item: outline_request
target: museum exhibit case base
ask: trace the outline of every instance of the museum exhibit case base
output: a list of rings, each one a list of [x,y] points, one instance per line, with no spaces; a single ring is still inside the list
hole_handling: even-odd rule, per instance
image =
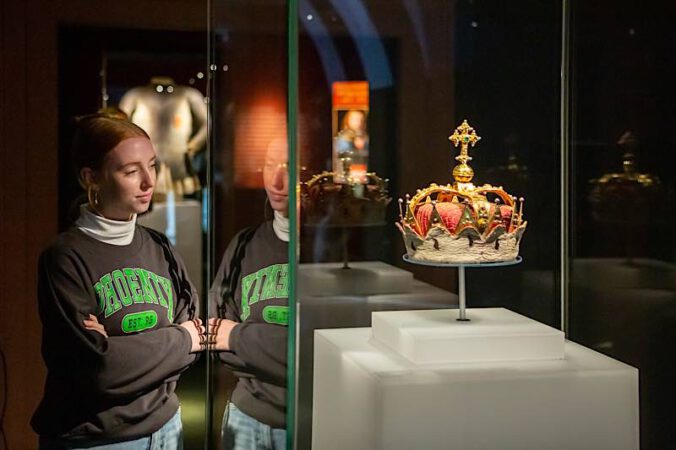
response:
[[[456,321],[457,311],[449,310],[401,311],[384,313],[378,312],[372,314],[372,330],[373,338],[414,363],[420,364],[466,362],[481,362],[515,360],[545,360],[564,359],[564,333],[558,330],[503,308],[481,308],[472,310],[472,323]]]
[[[197,289],[201,292],[202,280],[202,239],[201,216],[201,203],[191,198],[179,201],[154,203],[152,210],[138,218],[138,223],[142,225],[164,233],[170,239],[186,265],[191,281]]]
[[[374,313],[372,328],[350,328],[315,331],[314,360],[313,449],[469,449],[559,450],[584,449],[639,449],[638,369],[561,338],[559,332],[547,334],[546,326],[507,310],[492,309],[469,309],[468,313],[480,320],[464,323],[456,321],[452,310],[388,312]],[[461,361],[446,353],[416,362],[409,350],[426,345],[440,347],[453,339],[463,340],[469,348],[484,344],[480,359]],[[494,336],[509,335],[512,330],[524,339],[521,345],[529,346],[539,339],[550,342],[529,354],[486,345]],[[405,337],[398,344],[393,336]],[[472,340],[485,341],[474,345]]]

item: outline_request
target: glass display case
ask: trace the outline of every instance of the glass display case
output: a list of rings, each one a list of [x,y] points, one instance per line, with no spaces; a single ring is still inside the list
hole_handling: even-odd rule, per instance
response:
[[[250,415],[262,414],[266,421],[283,428],[285,416],[287,329],[284,322],[287,309],[289,267],[287,244],[279,239],[270,227],[279,207],[288,208],[288,181],[284,181],[287,164],[287,4],[283,1],[245,2],[220,0],[212,3],[210,47],[212,88],[210,145],[213,164],[211,208],[213,212],[211,223],[213,265],[210,281],[211,289],[208,316],[239,321],[258,322],[254,327],[263,330],[250,346],[236,353],[213,351],[210,359],[211,407],[207,430],[210,448],[228,448],[233,436],[224,425],[224,419],[234,420],[233,403]],[[277,368],[275,381],[267,382],[270,374],[259,366]],[[234,249],[245,236],[247,244],[241,253]],[[249,236],[248,231],[264,231],[263,240],[259,234]],[[235,266],[240,276],[229,280]],[[259,252],[254,252],[262,243],[270,246]],[[271,328],[273,337],[267,337]]]
[[[593,5],[583,2],[571,2],[569,51],[570,103],[569,107],[570,157],[568,201],[569,244],[567,255],[570,272],[568,282],[568,337],[573,340],[638,368],[640,376],[641,449],[669,448],[674,436],[667,426],[675,417],[672,406],[676,397],[673,360],[667,356],[676,342],[674,318],[676,302],[674,236],[674,155],[675,137],[672,124],[676,118],[672,105],[676,94],[673,81],[676,70],[674,56],[674,32],[669,22],[675,11],[674,5],[662,2],[646,5],[631,1],[612,2],[602,1]]]
[[[675,336],[676,269],[673,232],[674,202],[674,47],[669,20],[676,11],[667,4],[641,5],[632,0],[588,3],[569,0],[504,2],[464,0],[217,0],[198,5],[208,13],[208,31],[60,24],[58,37],[59,228],[66,229],[79,189],[68,167],[74,117],[102,110],[123,115],[148,130],[162,162],[152,210],[138,221],[167,235],[182,256],[200,293],[201,319],[240,322],[228,350],[211,348],[181,379],[179,391],[187,448],[229,448],[232,417],[250,416],[272,429],[270,437],[290,449],[384,448],[547,448],[639,448],[663,449],[670,443],[675,367],[668,355]]]
[[[379,423],[396,414],[372,397],[365,414],[337,402],[341,397],[368,396],[367,383],[354,378],[346,385],[335,384],[334,397],[322,394],[332,372],[345,372],[350,364],[375,369],[367,359],[383,357],[363,349],[341,354],[341,365],[330,366],[325,353],[338,346],[340,332],[359,329],[375,340],[401,313],[414,310],[432,317],[466,302],[468,326],[479,325],[481,312],[500,307],[566,333],[567,338],[639,368],[641,375],[641,443],[644,448],[660,448],[669,401],[668,371],[657,354],[669,345],[670,248],[668,227],[674,176],[666,169],[671,153],[643,149],[669,147],[669,132],[658,127],[667,123],[669,70],[658,72],[671,47],[653,31],[665,26],[658,17],[668,17],[668,6],[635,9],[632,2],[585,7],[575,2],[501,4],[469,1],[336,2],[326,1],[214,3],[216,40],[247,65],[247,80],[260,80],[230,95],[231,100],[250,91],[245,101],[216,107],[231,121],[215,119],[235,143],[246,135],[241,105],[277,96],[276,108],[256,110],[257,124],[286,124],[289,153],[290,198],[288,431],[290,448],[323,448],[317,434],[340,430],[336,416],[357,415],[351,425]],[[519,242],[520,265],[455,264],[414,264],[410,259],[417,243],[433,252],[445,244],[429,238],[428,227],[442,224],[454,239],[466,204],[477,216],[468,218],[478,234],[461,235],[475,251],[487,243],[505,243],[488,235],[502,206],[479,207],[484,198],[452,201],[459,184],[468,182],[479,188],[488,183],[506,194],[501,203],[512,208],[504,226],[508,236],[515,220],[529,223]],[[464,151],[447,140],[466,119],[480,139],[459,164],[456,160]],[[630,433],[618,445],[633,448],[638,445],[638,394],[629,388],[626,407]],[[473,169],[473,180],[459,179],[454,168],[465,163]],[[219,72],[227,54],[217,52],[217,73],[234,86],[236,76]],[[646,332],[654,316],[646,312],[664,311],[657,331]],[[545,415],[565,410],[565,406],[552,401],[540,411]],[[249,32],[248,41],[235,42],[241,23]],[[412,412],[418,391],[410,386],[407,407]],[[279,135],[264,131],[257,134],[269,144]],[[628,371],[634,387],[638,374],[617,362]],[[419,240],[407,239],[407,225]],[[266,145],[251,143],[252,154]],[[231,206],[248,197],[236,194]],[[506,408],[496,396],[492,406]],[[411,426],[425,427],[413,416]]]
[[[350,448],[406,448],[386,446],[388,432],[400,436],[385,422],[404,405],[386,398],[387,387],[379,386],[370,402],[361,403],[345,390],[348,386],[367,398],[371,393],[365,380],[350,371],[351,383],[333,377],[329,372],[349,370],[326,360],[327,347],[357,337],[330,333],[325,330],[372,329],[372,339],[378,340],[377,318],[403,317],[383,312],[437,310],[439,315],[459,305],[459,295],[466,297],[468,330],[487,319],[477,317],[477,308],[505,308],[557,328],[561,327],[560,284],[560,83],[562,11],[561,3],[524,2],[519,6],[466,1],[341,2],[329,1],[297,2],[297,61],[298,67],[296,173],[297,234],[295,363],[294,390],[295,410],[290,418],[295,448],[332,448],[330,442],[349,426],[358,436]],[[493,223],[495,211],[512,208],[530,223],[521,243],[521,265],[511,267],[477,263],[513,260],[517,254],[499,257],[517,223],[508,224],[506,230]],[[440,414],[442,409],[416,402],[416,384],[410,384],[411,427],[419,427],[416,417]],[[368,360],[370,348],[350,348],[341,353],[342,364],[368,364],[352,354],[362,352]],[[373,376],[380,370],[386,371],[388,352],[369,356],[383,359],[384,366],[364,369]],[[501,207],[494,204],[495,192],[478,192],[487,185],[504,194]],[[455,139],[470,139],[469,158],[462,159],[464,142],[448,140],[455,133]],[[418,445],[436,449],[437,436]],[[461,125],[466,120],[475,131],[464,136]],[[469,166],[475,175],[464,178],[461,172]],[[524,205],[514,204],[512,196],[525,198]],[[399,365],[403,384],[408,369]],[[340,392],[326,393],[332,382]],[[390,430],[368,432],[363,426]],[[507,232],[497,240],[491,232]],[[413,329],[401,332],[413,336]]]

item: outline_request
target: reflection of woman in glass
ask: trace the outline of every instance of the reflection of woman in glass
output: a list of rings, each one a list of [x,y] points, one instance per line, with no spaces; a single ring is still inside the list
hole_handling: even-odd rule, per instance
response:
[[[182,448],[182,427],[175,387],[180,374],[193,362],[204,341],[204,329],[196,317],[197,295],[189,281],[182,261],[160,233],[136,225],[136,215],[148,210],[155,182],[155,151],[146,133],[131,122],[98,115],[80,119],[73,146],[74,165],[81,184],[87,190],[89,202],[80,206],[80,215],[73,227],[62,233],[40,256],[38,280],[39,311],[43,327],[42,353],[47,367],[47,376],[43,399],[33,417],[32,425],[40,437],[40,449],[148,449],[151,442],[161,442],[166,449]]]
[[[237,375],[238,381],[224,415],[222,428],[223,448],[229,450],[282,450],[286,448],[286,391],[288,300],[288,196],[287,149],[285,141],[272,142],[268,150],[263,174],[266,193],[275,218],[258,226],[245,229],[232,240],[225,253],[210,292],[211,311],[218,311],[218,318],[211,318],[209,325],[213,348],[219,351],[219,358]]]
[[[369,139],[366,130],[366,112],[359,110],[348,110],[343,118],[341,122],[341,128],[334,140],[335,164],[334,171],[339,177],[341,182],[348,181],[358,183],[365,182],[365,178],[368,164],[369,146]]]

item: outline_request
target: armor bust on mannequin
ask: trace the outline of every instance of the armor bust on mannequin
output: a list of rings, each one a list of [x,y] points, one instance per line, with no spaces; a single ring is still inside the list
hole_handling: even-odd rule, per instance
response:
[[[161,166],[158,176],[157,188],[160,194],[173,190],[178,196],[194,193],[199,187],[199,181],[193,172],[191,162],[194,155],[203,148],[207,137],[207,108],[204,97],[198,90],[190,87],[176,85],[172,79],[167,77],[153,77],[148,85],[134,88],[125,93],[119,104],[120,109],[129,115],[131,121],[147,131],[157,151]]]

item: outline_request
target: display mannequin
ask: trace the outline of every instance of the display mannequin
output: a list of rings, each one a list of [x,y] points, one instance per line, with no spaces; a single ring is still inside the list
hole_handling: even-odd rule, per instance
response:
[[[173,79],[166,77],[153,77],[148,85],[134,88],[125,93],[119,104],[120,109],[129,115],[131,121],[147,131],[156,149],[163,168],[158,175],[157,189],[162,193],[172,190],[179,196],[192,193],[199,188],[198,179],[192,172],[191,159],[204,146],[207,136],[207,108],[204,96],[196,89],[190,87],[176,85]]]

